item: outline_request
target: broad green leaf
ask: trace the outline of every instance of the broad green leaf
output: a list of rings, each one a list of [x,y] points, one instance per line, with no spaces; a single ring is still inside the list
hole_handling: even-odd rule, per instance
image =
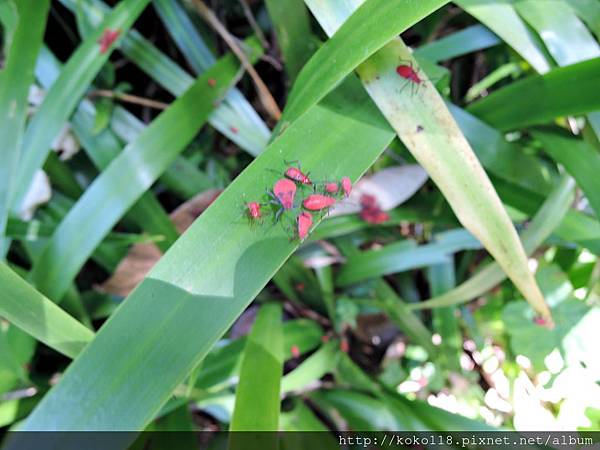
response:
[[[469,106],[466,110],[475,115],[489,124],[503,131],[549,122],[556,118],[568,115],[580,115],[595,111],[600,109],[600,91],[597,87],[597,81],[600,74],[600,57],[565,67],[555,69],[544,75],[535,75],[514,83],[493,93]]]
[[[528,254],[533,253],[550,235],[563,219],[570,207],[573,200],[575,183],[573,179],[567,175],[563,175],[553,190],[537,213],[523,234],[524,247]],[[491,263],[482,269],[476,274],[455,288],[425,301],[407,306],[410,310],[443,307],[465,303],[486,292],[504,280],[506,276],[496,263]]]
[[[336,280],[337,284],[343,286],[381,276],[422,267],[438,264],[442,264],[450,261],[454,253],[469,249],[481,249],[481,244],[471,234],[461,229],[449,231],[435,235],[432,242],[418,247],[414,241],[406,240],[390,244],[380,249],[371,250],[350,256],[341,269]]]
[[[282,226],[252,227],[241,218],[237,206],[243,198],[260,198],[277,178],[269,169],[279,166],[285,160],[302,159],[303,166],[317,177],[325,176],[340,177],[345,175],[356,181],[393,139],[393,133],[367,98],[360,96],[360,89],[348,105],[346,92],[337,93],[294,124],[240,175],[178,240],[103,326],[94,340],[70,366],[60,381],[44,398],[24,425],[24,429],[83,430],[140,430],[148,423],[190,371],[195,367],[296,248],[299,242],[292,242]],[[344,148],[347,157],[338,160],[340,148]],[[115,353],[115,347],[127,350]]]
[[[544,132],[533,132],[533,137],[541,142],[544,150],[553,159],[558,163],[564,166],[567,171],[574,177],[579,187],[583,190],[598,218],[600,218],[600,179],[596,178],[600,172],[600,155],[595,148],[583,141],[568,137],[563,134]]]
[[[14,3],[5,2],[6,7],[14,7],[14,13],[17,21],[14,28],[3,67],[0,71],[0,249],[0,259],[4,259],[5,250],[4,233],[11,202],[11,193],[14,189],[14,184],[21,181],[13,176],[20,156],[20,152],[27,112],[29,89],[34,80],[34,71],[35,63],[43,38],[49,6],[49,0],[27,0]],[[5,41],[8,37],[5,32]]]
[[[238,68],[233,57],[224,57],[219,64],[199,78],[186,93],[181,96],[130,144],[110,164],[86,191],[62,222],[38,259],[31,274],[31,278],[39,290],[55,300],[60,299],[79,270],[94,250],[128,209],[134,204],[193,138],[207,118],[213,107],[211,102],[224,94],[235,78]],[[206,82],[210,77],[219,81],[214,88]]]
[[[542,46],[536,37],[528,28],[515,11],[511,0],[456,0],[457,5],[479,20],[509,45],[527,61],[533,66],[538,73],[544,73],[551,69],[544,52]]]
[[[41,168],[50,150],[50,145],[76,107],[85,91],[108,59],[112,49],[117,45],[118,39],[107,52],[101,53],[98,41],[106,29],[119,30],[122,34],[130,27],[145,8],[150,0],[123,0],[83,42],[70,58],[61,74],[47,94],[33,118],[28,125],[23,141],[21,156],[18,166],[17,176],[19,182],[15,190],[15,196],[13,202],[13,210],[18,210],[25,196],[36,171]]]
[[[261,307],[256,320],[248,337],[245,349],[240,372],[240,380],[236,390],[236,402],[230,427],[230,431],[276,431],[278,427],[280,407],[280,388],[283,369],[283,340],[281,324],[281,306],[274,304],[269,304]],[[260,413],[257,414],[257,405],[260,405]]]
[[[0,291],[0,315],[41,342],[73,359],[93,337],[93,332],[81,324],[48,299],[38,292],[18,275],[4,264],[0,262],[0,283],[2,287]]]
[[[274,27],[278,43],[281,49],[287,75],[290,82],[294,80],[304,65],[317,48],[317,38],[312,34],[310,18],[305,6],[302,0],[266,0],[265,4]]]
[[[428,59],[434,62],[438,62],[454,58],[476,51],[485,49],[499,44],[501,41],[496,35],[487,28],[481,25],[474,25],[432,42],[426,43],[415,50],[415,57]]]
[[[399,61],[409,61],[413,67],[419,70],[409,48],[398,37],[357,67],[357,71],[367,91],[409,150],[438,186],[463,226],[475,236],[493,256],[529,302],[544,316],[549,316],[549,311],[533,276],[529,270],[525,253],[517,234],[491,183],[468,143],[451,116],[442,99],[429,80],[423,78],[415,95],[409,90],[403,89],[409,81],[400,77],[396,71]],[[328,43],[334,48],[346,48],[345,33],[352,34],[356,19],[363,20],[363,14],[374,13],[371,8],[379,6],[377,1],[370,1],[358,8],[362,0],[353,0],[358,10],[344,24],[339,9],[336,26],[342,26]],[[320,6],[325,2],[306,0],[311,10],[329,34],[333,33],[332,23],[333,17],[328,8]],[[319,55],[327,54],[321,49],[310,61],[318,61]],[[419,6],[425,6],[427,2],[420,2]]]
[[[304,1],[329,36],[336,35],[327,41],[311,58],[299,75],[293,87],[281,121],[283,128],[287,122],[292,122],[318,102],[366,59],[403,31],[445,4],[449,0],[422,0],[418,2],[412,2],[408,0],[372,0],[365,2],[363,7],[358,8],[364,0],[353,0],[340,3]],[[377,23],[376,28],[371,25]]]

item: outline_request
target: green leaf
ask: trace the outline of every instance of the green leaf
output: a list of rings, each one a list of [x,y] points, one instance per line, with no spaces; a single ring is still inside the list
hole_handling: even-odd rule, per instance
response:
[[[550,122],[556,118],[568,115],[580,115],[595,111],[600,109],[600,92],[597,88],[597,81],[600,74],[600,57],[590,60],[564,67],[555,69],[545,75],[535,75],[514,83],[489,95],[483,99],[470,105],[466,110],[495,127],[504,131]]]
[[[516,10],[536,31],[544,42],[549,52],[559,65],[564,66],[600,56],[600,47],[589,31],[584,26],[567,3],[562,0],[514,0],[514,6]]]
[[[600,218],[600,179],[596,178],[600,172],[600,155],[595,148],[583,141],[571,138],[559,133],[539,132],[535,132],[531,135],[542,143],[544,151],[552,157],[557,163],[562,164],[565,168],[575,179],[578,185],[584,192],[598,218]]]
[[[279,166],[283,161],[302,158],[303,166],[317,177],[340,177],[346,175],[355,180],[368,168],[392,140],[393,134],[367,98],[359,91],[349,95],[357,100],[347,104],[348,93],[341,90],[294,124],[240,175],[178,240],[103,326],[94,340],[70,366],[60,381],[43,399],[24,425],[22,429],[85,430],[140,430],[148,423],[190,371],[198,364],[217,340],[258,293],[297,246],[281,226],[250,227],[240,216],[237,206],[242,198],[259,198],[277,177],[268,169]],[[338,160],[340,148],[344,148],[346,157]],[[117,346],[128,351],[115,352]]]
[[[392,41],[360,65],[357,71],[367,91],[412,154],[435,182],[452,208],[462,225],[476,237],[494,257],[525,297],[544,317],[550,313],[528,267],[526,256],[518,236],[491,183],[472,150],[447,109],[442,99],[429,80],[423,78],[417,86],[419,95],[411,95],[410,91],[398,85],[404,80],[404,87],[412,81],[402,79],[396,71],[399,61],[408,62],[416,71],[420,70],[409,49],[399,38]],[[381,6],[378,1],[367,2],[343,24],[345,9],[340,7],[332,14],[333,3],[306,0],[310,8],[327,32],[331,35],[337,26],[342,26],[328,42],[333,50],[329,56],[346,51],[352,53],[357,60],[356,48],[347,50],[346,32],[354,39],[359,34],[361,24],[355,24],[357,20],[368,20],[362,15],[371,14],[371,20],[380,12],[370,9],[379,6],[392,17],[393,12],[385,10],[393,1]],[[306,69],[323,54],[328,54],[324,46],[308,63]],[[432,6],[427,2],[419,2],[419,7]],[[402,10],[403,18],[408,17],[407,11]],[[327,83],[327,79],[321,80],[317,77],[315,81]],[[365,42],[357,48],[364,49]],[[357,7],[361,2],[356,0]]]
[[[16,25],[9,40],[5,32],[5,40],[11,41],[4,63],[4,67],[0,72],[0,228],[0,259],[4,259],[4,233],[10,207],[12,192],[17,184],[21,182],[20,178],[15,178],[15,172],[20,155],[20,151],[27,113],[29,87],[33,83],[35,62],[43,39],[46,19],[49,8],[49,0],[26,0],[15,3],[7,2],[2,6],[10,9],[15,15]]]
[[[474,25],[451,34],[440,39],[425,44],[416,49],[414,57],[428,59],[433,62],[438,62],[458,57],[472,52],[486,49],[499,44],[502,41],[496,35],[487,28],[481,25]]]
[[[311,383],[321,378],[326,374],[332,372],[337,364],[338,347],[339,343],[336,341],[331,341],[324,345],[305,360],[297,367],[292,371],[285,375],[281,381],[281,392],[284,393],[291,391],[299,391],[303,389]]]
[[[327,2],[304,1],[329,36],[336,34],[330,39],[313,55],[299,75],[294,85],[280,123],[284,128],[287,122],[292,122],[327,95],[339,83],[366,59],[406,29],[448,2],[448,0],[422,0],[418,2],[412,2],[408,0],[371,0],[365,3],[352,14],[363,1],[357,0],[344,5]]]
[[[189,144],[212,110],[212,101],[225,93],[235,77],[238,67],[234,58],[230,55],[197,80],[187,92],[179,98],[144,130],[137,140],[128,145],[110,164],[86,191],[62,222],[40,256],[31,273],[31,278],[39,290],[55,300],[60,299],[79,270],[97,246],[122,216],[172,162],[177,154]],[[211,77],[220,81],[214,89],[206,82]]]
[[[296,77],[302,68],[317,48],[317,38],[312,34],[311,27],[310,18],[306,8],[302,0],[266,0],[265,4],[272,22],[273,22],[278,43],[282,51],[285,68],[289,81],[293,81]]]
[[[280,406],[280,387],[283,368],[283,341],[281,323],[281,306],[274,304],[269,304],[261,307],[251,332],[248,336],[240,373],[240,379],[236,392],[236,402],[230,427],[230,431],[276,431],[278,427]],[[256,408],[260,404],[260,412],[258,415]]]
[[[93,332],[74,319],[52,302],[43,296],[4,264],[0,262],[0,283],[3,287],[0,291],[0,315],[8,320],[35,338],[67,356],[74,358],[93,338]]]
[[[41,168],[50,150],[50,145],[76,107],[89,85],[109,58],[111,50],[101,54],[98,41],[106,29],[120,30],[121,35],[129,28],[146,7],[150,0],[123,0],[115,9],[82,43],[68,61],[59,77],[48,92],[33,118],[28,125],[23,141],[22,156],[19,162],[17,175],[19,182],[15,190],[13,205],[13,210],[18,210],[30,185],[36,171]],[[115,46],[116,42],[112,44],[111,51]]]
[[[219,131],[252,155],[257,155],[265,148],[270,136],[270,131],[249,103],[238,90],[232,89],[209,118],[209,122]],[[160,85],[173,95],[178,96],[190,87],[194,79],[172,60],[154,46],[135,30],[130,30],[123,38],[120,49],[128,59],[137,65]],[[216,60],[211,54],[208,59],[208,52],[200,51],[200,47],[206,47],[201,38],[175,0],[163,0],[158,7],[158,11],[169,29],[185,29],[185,32],[171,33],[177,35],[176,42],[194,68],[210,67]],[[93,23],[98,24],[109,10],[111,9],[99,0],[86,0],[85,4],[86,12]],[[76,0],[61,0],[69,9],[74,10]],[[232,132],[232,128],[237,129],[237,133]],[[185,40],[185,46],[180,44]]]
[[[454,253],[469,249],[481,249],[481,244],[471,234],[464,230],[459,229],[440,233],[434,236],[433,242],[426,245],[418,246],[412,240],[405,240],[390,244],[380,249],[366,251],[350,257],[342,267],[336,280],[337,284],[344,286],[376,277],[427,266],[444,263],[450,261]]]
[[[490,29],[532,65],[538,73],[544,73],[551,69],[544,52],[542,46],[539,41],[517,14],[512,4],[512,0],[498,0],[492,1],[470,0],[456,0],[457,5],[476,18]]]
[[[575,184],[573,179],[567,175],[564,175],[539,210],[523,234],[523,241],[526,252],[531,254],[544,242],[563,219],[570,207],[574,197],[574,190]],[[476,274],[455,288],[425,301],[407,306],[410,310],[442,307],[465,303],[486,292],[504,280],[506,276],[496,263],[491,263],[482,269]]]

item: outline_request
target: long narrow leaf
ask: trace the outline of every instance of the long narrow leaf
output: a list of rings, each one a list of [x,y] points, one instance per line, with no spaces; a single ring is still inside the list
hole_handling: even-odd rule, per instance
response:
[[[18,23],[12,36],[11,43],[5,62],[5,66],[0,72],[0,250],[0,260],[4,255],[4,232],[10,206],[10,201],[13,179],[19,157],[25,124],[27,109],[29,89],[34,80],[34,71],[35,63],[43,38],[46,18],[49,8],[49,0],[28,0],[15,3],[18,16]]]
[[[59,78],[54,84],[28,126],[23,141],[22,155],[19,164],[17,175],[19,182],[15,190],[15,196],[13,202],[13,209],[18,210],[30,185],[36,171],[41,168],[50,150],[51,144],[77,105],[88,86],[109,58],[111,50],[102,53],[98,41],[106,29],[118,30],[122,33],[129,29],[137,18],[142,12],[150,0],[123,0],[115,9],[83,42],[69,60]],[[113,42],[112,49],[117,44]]]
[[[419,68],[409,49],[398,37],[360,65],[357,71],[367,91],[404,143],[441,190],[461,223],[479,240],[498,262],[525,297],[542,316],[549,316],[549,311],[533,275],[529,270],[526,256],[518,236],[491,183],[468,143],[453,119],[439,94],[428,80],[422,79],[414,96],[405,87],[410,81],[398,76],[397,69],[399,61],[409,61],[413,68]],[[362,16],[362,11],[368,11],[377,2],[367,2],[359,9],[362,0],[354,0],[357,12],[344,23],[344,17],[340,15],[343,8],[333,16],[330,11],[336,3],[311,0],[305,0],[310,8],[329,34],[333,34],[332,24],[342,27],[329,42],[333,46],[345,47],[346,43],[336,38],[345,36],[344,30],[354,26],[354,19]],[[312,58],[317,60],[320,51]]]
[[[597,87],[597,83],[600,76],[600,58],[597,58],[555,69],[544,75],[535,75],[514,83],[505,88],[499,90],[468,107],[468,111],[493,126],[501,130],[509,130],[549,122],[556,118],[568,115],[580,115],[595,111],[600,110],[600,91]]]
[[[533,253],[550,235],[563,219],[569,209],[574,197],[574,180],[566,174],[561,179],[535,216],[528,228],[523,234],[523,243],[528,254]],[[491,263],[483,269],[463,283],[455,288],[442,294],[425,301],[409,305],[409,309],[423,309],[449,306],[467,302],[486,292],[503,281],[506,277],[497,263]]]
[[[248,337],[240,372],[240,381],[237,387],[236,396],[236,402],[230,427],[230,431],[276,431],[279,422],[280,402],[280,388],[283,369],[283,340],[281,322],[281,309],[279,305],[271,304],[262,307]],[[260,403],[260,414],[256,409]]]
[[[318,106],[293,125],[279,138],[236,179],[169,250],[140,285],[129,296],[101,329],[94,340],[68,369],[59,383],[45,397],[24,425],[23,429],[86,430],[139,430],[145,426],[168,399],[172,391],[202,359],[213,345],[295,249],[299,243],[291,241],[283,227],[251,227],[241,218],[237,206],[242,198],[259,198],[276,178],[270,170],[285,161],[302,158],[303,166],[316,176],[349,177],[355,180],[370,166],[391,141],[394,135],[377,111],[359,90],[351,104],[347,103],[348,94],[331,97],[323,106]],[[344,149],[346,157],[338,160],[340,147]],[[114,347],[122,348],[122,352],[114,353]]]
[[[3,263],[0,263],[0,283],[2,287],[0,291],[0,315],[38,340],[68,356],[73,358],[93,339],[93,332],[80,323],[38,292]]]
[[[238,70],[234,57],[228,56],[197,80],[188,91],[179,98],[164,112],[132,143],[115,159],[79,200],[76,206],[71,209],[40,256],[31,273],[31,278],[39,290],[55,300],[60,299],[79,270],[97,246],[121,217],[173,161],[176,155],[188,145],[213,109],[213,101],[224,95],[234,79]],[[219,81],[214,88],[207,81],[212,78]]]

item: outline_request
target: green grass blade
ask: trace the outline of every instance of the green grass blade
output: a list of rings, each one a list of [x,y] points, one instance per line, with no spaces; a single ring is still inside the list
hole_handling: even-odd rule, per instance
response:
[[[283,369],[283,339],[281,323],[281,306],[274,304],[262,306],[256,320],[248,337],[240,372],[240,379],[236,392],[236,398],[234,410],[230,427],[230,431],[276,431],[278,426],[280,407],[280,388]],[[257,405],[260,405],[260,413],[257,414]]]
[[[449,231],[436,235],[431,243],[417,247],[414,241],[406,240],[390,244],[380,249],[366,251],[349,257],[347,261],[342,267],[335,282],[341,286],[345,286],[372,278],[422,267],[446,263],[452,258],[454,253],[469,249],[481,249],[481,243],[465,230],[460,229]]]
[[[28,0],[14,3],[18,19],[4,63],[4,67],[0,72],[0,225],[0,259],[4,258],[5,251],[4,232],[10,208],[11,194],[13,187],[13,176],[18,162],[25,124],[27,111],[29,87],[33,83],[35,62],[43,39],[45,24],[49,8],[49,0]],[[8,41],[7,32],[4,37]]]
[[[457,5],[479,20],[522,56],[539,73],[544,73],[551,69],[542,46],[536,36],[528,29],[526,25],[517,14],[510,0],[485,1],[475,0],[456,0]]]
[[[438,62],[454,58],[472,52],[486,49],[496,45],[502,42],[496,35],[487,28],[481,25],[474,25],[432,42],[425,44],[418,48],[415,52],[415,57],[428,59],[433,62]]]
[[[465,138],[451,116],[441,97],[429,80],[423,78],[419,85],[417,95],[411,95],[410,90],[401,91],[400,82],[409,83],[401,78],[396,71],[399,61],[409,61],[413,68],[419,70],[410,50],[398,37],[360,65],[357,71],[367,91],[409,150],[437,185],[464,227],[478,239],[499,263],[527,300],[543,316],[549,316],[549,310],[533,275],[529,270],[526,256],[518,236],[491,183]],[[372,12],[367,8],[377,2],[368,2],[345,22],[343,17],[336,15],[340,28],[329,42],[334,46],[344,47],[347,43],[336,39],[340,37],[345,38],[344,30],[354,26],[353,19],[362,15],[362,11]],[[322,1],[306,0],[312,12],[321,23],[331,27],[333,16]],[[354,0],[356,8],[362,0]],[[319,51],[311,60],[318,59]],[[331,35],[333,28],[325,30]]]
[[[600,38],[600,4],[595,0],[567,0],[570,7],[574,10],[581,20],[583,20],[596,36],[598,38]]]
[[[0,263],[0,283],[2,287],[0,291],[0,315],[38,340],[69,357],[73,358],[93,339],[94,333],[84,326],[60,308],[37,291],[21,278],[5,264]]]
[[[326,374],[334,371],[337,364],[338,346],[340,342],[332,341],[325,344],[319,349],[305,360],[297,367],[282,378],[281,383],[281,392],[286,393],[292,391],[300,391],[305,388],[311,383],[321,378]]]
[[[524,19],[540,36],[552,56],[559,65],[563,66],[600,56],[600,47],[591,34],[575,14],[568,4],[561,0],[515,0],[514,5],[515,9]]]
[[[209,116],[209,123],[222,133],[249,153],[254,156],[260,153],[265,148],[270,136],[270,131],[240,92],[234,89],[230,91],[219,107]],[[137,65],[160,85],[173,95],[180,96],[195,80],[172,60],[154,46],[139,33],[131,29],[123,38],[120,49],[128,58]],[[104,16],[110,9],[102,2],[98,0],[86,0],[84,6],[89,19],[96,24],[100,22]],[[63,4],[71,10],[75,10],[77,0],[60,0]],[[180,13],[169,17],[179,21],[181,17]],[[196,45],[198,39],[194,39],[189,45]],[[208,61],[209,65],[216,60],[212,57],[212,61]],[[189,58],[197,53],[185,55]],[[190,41],[190,37],[185,36],[186,41]],[[191,29],[187,29],[185,34],[190,33]],[[237,134],[231,130],[237,128]],[[181,50],[187,50],[188,45]],[[171,0],[170,7],[174,6]]]
[[[265,3],[272,22],[273,22],[278,42],[282,52],[285,68],[289,81],[293,81],[297,76],[304,65],[310,58],[316,49],[317,45],[316,37],[312,34],[309,14],[302,0],[266,0]]]
[[[514,83],[509,86],[497,91],[468,107],[467,111],[477,116],[491,125],[503,131],[550,122],[556,118],[568,115],[580,115],[595,111],[600,110],[600,91],[597,87],[597,82],[600,75],[600,57],[564,67],[555,69],[544,75],[535,75]]]
[[[96,109],[91,101],[85,99],[80,103],[71,119],[71,123],[74,134],[82,145],[87,155],[99,170],[104,170],[110,163],[122,150],[122,144],[110,129],[106,129],[99,133],[93,133],[96,113]],[[138,224],[140,228],[152,234],[161,235],[165,238],[156,243],[163,252],[177,239],[178,234],[172,222],[156,198],[150,192],[146,192],[132,208],[128,215],[130,219]],[[60,64],[48,48],[44,47],[40,53],[37,71],[37,76],[40,83],[45,89],[49,89],[59,76],[61,68]],[[116,107],[114,114],[122,112],[128,115],[132,115],[120,107]]]
[[[340,177],[345,175],[356,181],[389,144],[395,136],[366,96],[359,91],[334,95],[295,123],[240,175],[178,240],[103,326],[94,340],[71,365],[58,384],[45,397],[24,425],[24,429],[84,430],[140,430],[148,423],[190,371],[195,367],[296,248],[299,243],[291,241],[283,227],[252,227],[241,218],[237,206],[243,198],[259,198],[277,177],[269,170],[287,160],[302,159],[303,166],[317,177]],[[340,147],[345,149],[345,157],[338,160]],[[115,346],[126,350],[115,354]],[[349,94],[355,100],[348,105]]]
[[[565,168],[575,179],[578,185],[584,192],[598,218],[600,218],[600,180],[597,175],[600,173],[600,155],[594,147],[581,140],[570,138],[562,134],[545,132],[535,132],[531,135],[542,143],[544,151],[552,157],[557,163],[562,164]]]
[[[551,234],[564,218],[573,201],[575,182],[570,176],[564,175],[534,217],[528,228],[523,234],[523,243],[528,254],[533,253]],[[463,283],[455,288],[442,294],[425,301],[408,305],[409,310],[445,307],[465,303],[486,292],[503,281],[507,277],[496,263],[491,263],[483,269]]]
[[[287,122],[292,122],[318,102],[368,57],[374,53],[403,31],[445,4],[449,0],[422,0],[418,2],[412,2],[408,0],[369,0],[349,18],[345,15],[340,14],[330,2],[316,2],[306,1],[313,14],[322,10],[332,14],[330,20],[328,14],[318,14],[317,18],[324,16],[320,22],[328,35],[336,34],[316,52],[299,75],[293,87],[281,121],[284,128]],[[349,15],[353,12],[352,3],[357,7],[362,1],[339,5]],[[343,27],[339,26],[348,18]]]
[[[224,95],[235,78],[238,68],[234,58],[230,54],[202,76],[146,129],[137,140],[127,146],[124,150],[95,181],[69,212],[40,256],[31,273],[31,279],[41,292],[56,300],[61,298],[81,267],[97,246],[122,216],[141,196],[173,161],[176,155],[186,147],[204,123],[213,108],[213,101]],[[217,86],[212,87],[206,82],[210,77],[218,80]]]
[[[89,85],[109,58],[111,50],[101,54],[98,41],[106,29],[118,30],[122,33],[129,29],[148,4],[150,0],[123,0],[105,19],[90,36],[86,38],[69,60],[60,75],[50,90],[28,126],[23,140],[22,155],[19,162],[17,175],[19,182],[15,190],[15,195],[12,208],[18,210],[36,171],[42,167],[49,151],[52,142],[76,107]],[[114,43],[111,48],[118,44]]]
[[[553,57],[560,67],[589,59],[600,57],[600,47],[591,34],[577,16],[571,7],[564,0],[517,0],[514,6],[519,13],[538,33]],[[595,132],[596,136],[600,136],[600,113],[590,113],[588,118]]]

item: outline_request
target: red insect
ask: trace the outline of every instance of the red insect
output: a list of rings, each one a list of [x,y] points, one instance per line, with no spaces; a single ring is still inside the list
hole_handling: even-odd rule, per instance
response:
[[[233,126],[231,126],[230,129],[231,132],[235,134],[237,134],[239,132],[238,128],[237,128]]]
[[[328,182],[325,184],[325,188],[326,192],[331,193],[337,193],[339,189],[338,183],[332,182]]]
[[[411,65],[402,64],[397,67],[396,71],[401,77],[414,83],[418,85],[422,83],[423,81],[413,67],[411,63]]]
[[[311,179],[298,168],[294,167],[289,167],[285,172],[285,176],[290,179],[299,183],[307,185],[311,185],[312,183]]]
[[[346,338],[342,338],[340,341],[340,350],[345,353],[348,353],[350,349],[348,340]]]
[[[211,78],[207,80],[207,82],[210,87],[214,87],[217,83],[217,81],[215,79]]]
[[[292,345],[291,349],[291,353],[294,358],[298,358],[300,355],[300,350],[298,346],[296,345]]]
[[[346,197],[350,195],[352,187],[352,185],[351,181],[349,177],[343,177],[341,180],[341,182],[342,188]]]
[[[362,208],[360,213],[360,217],[365,221],[372,224],[379,224],[388,221],[390,218],[389,214],[383,211],[378,204],[376,199],[374,196],[367,194],[363,194],[360,199],[360,203]]]
[[[100,46],[100,53],[102,54],[106,53],[119,36],[120,34],[120,30],[105,29],[101,37],[98,41],[98,43]]]
[[[322,210],[328,208],[332,206],[336,203],[336,199],[325,195],[317,194],[312,194],[304,199],[303,204],[304,208],[310,210],[315,211]]]
[[[284,178],[280,179],[274,184],[273,191],[268,193],[273,199],[270,203],[276,203],[282,207],[277,211],[275,219],[278,220],[280,215],[284,210],[288,210],[294,208],[294,199],[296,192],[296,186],[294,182],[287,179]]]
[[[259,203],[255,202],[251,202],[247,204],[248,213],[250,218],[253,219],[259,219],[261,216],[261,206]]]
[[[388,221],[390,218],[389,214],[383,211],[377,207],[378,208],[368,208],[361,210],[360,215],[361,219],[369,223],[374,224],[380,224]]]
[[[310,213],[303,211],[298,215],[297,220],[297,226],[298,236],[300,240],[304,240],[307,236],[311,226],[312,226],[313,220],[312,216]]]

